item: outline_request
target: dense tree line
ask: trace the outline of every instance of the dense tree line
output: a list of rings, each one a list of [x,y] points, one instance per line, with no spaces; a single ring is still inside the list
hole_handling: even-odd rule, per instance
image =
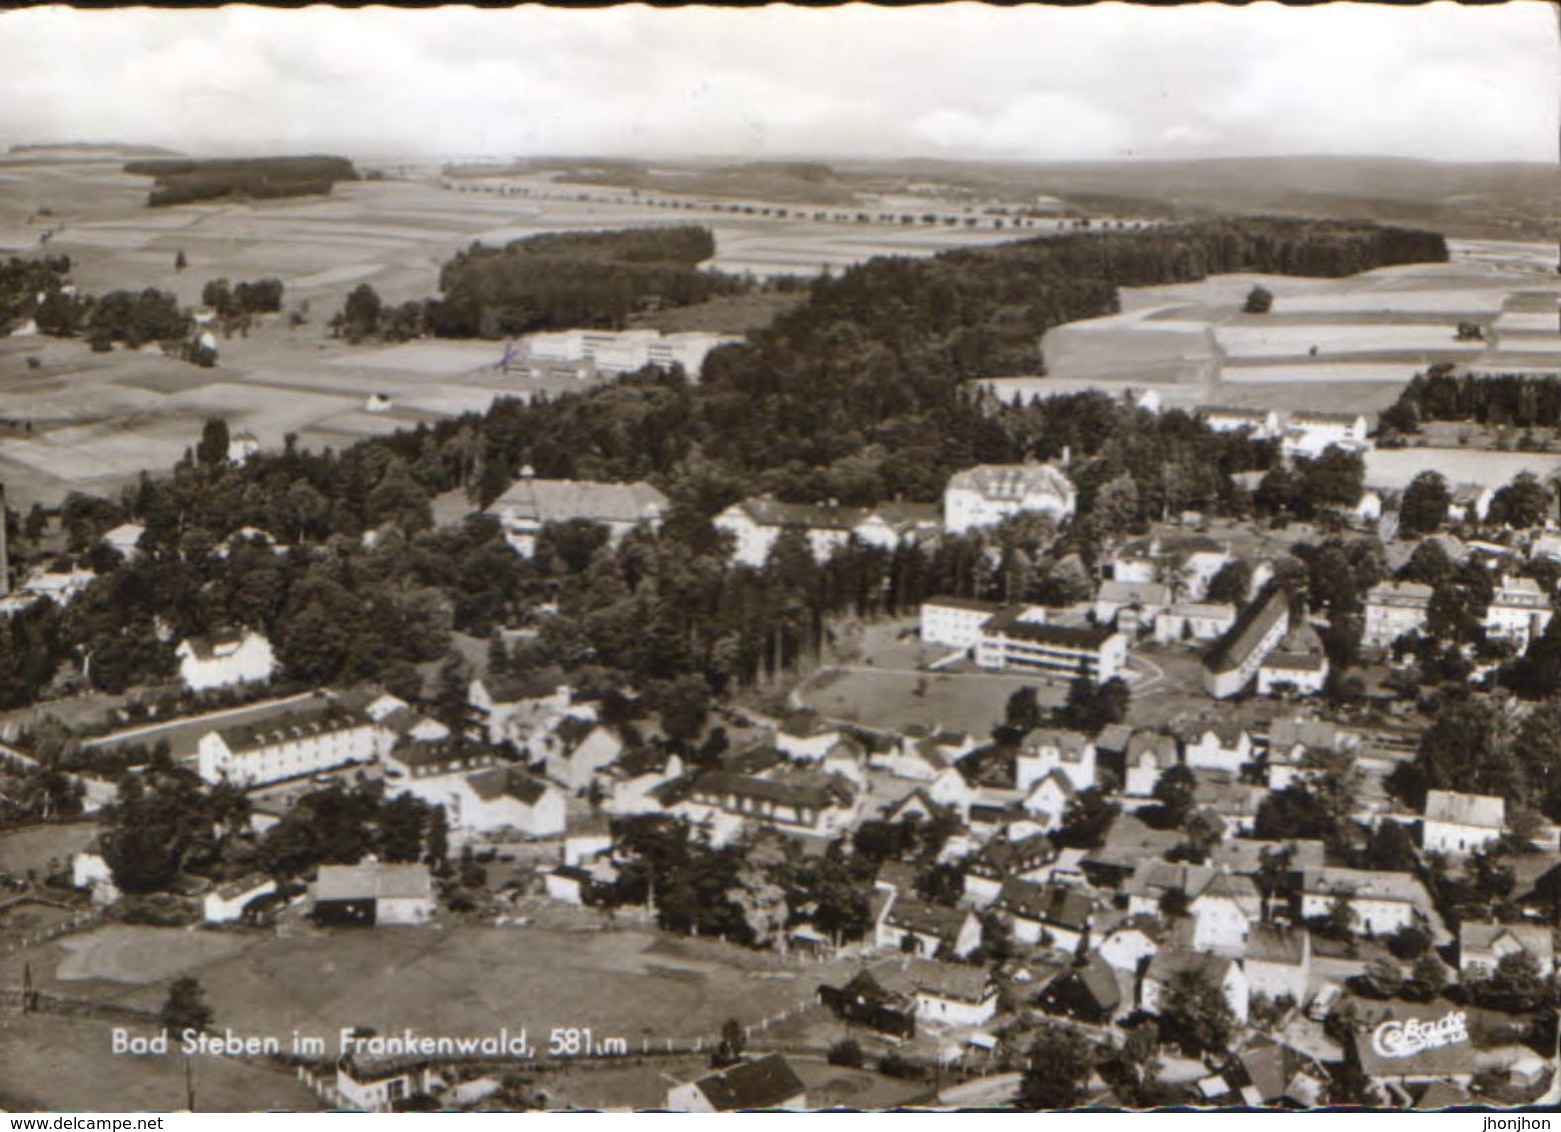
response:
[[[40,330],[48,316],[39,308],[50,303],[58,307],[63,299],[67,306],[69,297],[62,294],[69,281],[71,261],[68,256],[60,255],[26,259],[14,256],[0,265],[0,333],[5,333],[29,319],[39,320]]]
[[[1503,373],[1499,374],[1453,374],[1451,366],[1441,365],[1414,375],[1394,405],[1384,412],[1381,422],[1401,432],[1415,432],[1420,421],[1470,421],[1492,425],[1554,427],[1561,424],[1561,379],[1552,374]]]
[[[266,278],[253,281],[242,281],[232,286],[225,277],[207,282],[202,291],[202,303],[221,316],[226,317],[246,314],[278,312],[281,308],[284,290],[282,282],[275,278]]]
[[[359,179],[351,161],[330,155],[223,159],[153,159],[132,161],[125,164],[125,173],[153,177],[154,184],[147,197],[151,207],[233,196],[262,199],[312,194],[328,194],[336,181]]]

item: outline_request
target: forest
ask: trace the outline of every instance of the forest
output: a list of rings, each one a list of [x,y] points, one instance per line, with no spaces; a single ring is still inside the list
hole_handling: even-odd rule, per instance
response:
[[[257,199],[329,193],[336,181],[357,180],[359,176],[349,159],[331,156],[291,156],[254,158],[210,159],[161,158],[131,161],[124,164],[125,173],[152,177],[155,181],[148,195],[148,205],[154,207],[234,196]]]
[[[1453,374],[1451,365],[1441,364],[1413,376],[1396,403],[1381,415],[1383,425],[1403,434],[1416,432],[1420,421],[1471,421],[1492,426],[1553,427],[1561,424],[1561,379],[1553,374],[1502,373],[1496,374]]]

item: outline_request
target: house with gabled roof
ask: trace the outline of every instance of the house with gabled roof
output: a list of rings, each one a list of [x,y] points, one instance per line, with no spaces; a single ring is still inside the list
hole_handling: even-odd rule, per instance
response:
[[[611,767],[623,754],[624,744],[615,729],[600,725],[592,728],[574,745],[561,744],[555,749],[548,750],[545,761],[547,777],[560,784],[571,794],[577,794],[589,788],[597,773]]]
[[[1043,832],[1014,841],[1002,835],[993,838],[965,862],[963,885],[966,900],[977,907],[984,907],[996,900],[1005,883],[1011,879],[1032,879],[1047,868],[1057,856],[1057,849]]]
[[[1514,923],[1510,924],[1465,921],[1459,925],[1459,972],[1465,977],[1493,973],[1502,959],[1514,953],[1525,952],[1533,957],[1542,976],[1548,976],[1556,970],[1553,931],[1546,925]]]
[[[1249,934],[1262,915],[1261,895],[1250,877],[1218,870],[1198,892],[1189,894],[1188,912],[1194,922],[1193,945],[1195,949],[1240,957],[1244,953]]]
[[[943,503],[944,529],[950,534],[961,534],[973,529],[998,525],[1011,516],[1028,512],[1047,515],[1060,522],[1070,518],[1076,509],[1077,492],[1069,478],[1058,468],[1049,464],[1028,463],[1000,465],[981,465],[953,474],[945,489]]]
[[[251,683],[264,683],[272,678],[276,667],[275,656],[270,641],[261,633],[240,629],[228,629],[206,636],[191,637],[182,641],[176,650],[181,680],[190,691],[196,692]]]
[[[1505,829],[1505,801],[1501,797],[1469,794],[1446,790],[1432,790],[1427,793],[1422,828],[1422,848],[1427,852],[1438,852],[1454,857],[1462,857],[1482,849],[1500,839]]]
[[[1176,726],[1175,730],[1182,743],[1183,759],[1188,768],[1197,771],[1217,771],[1237,774],[1253,757],[1253,745],[1250,735],[1237,719],[1224,716],[1218,718],[1187,721]]]
[[[890,991],[910,998],[918,1022],[938,1026],[976,1026],[985,1024],[996,1014],[999,994],[997,984],[986,967],[950,963],[932,959],[903,956],[879,967],[873,972],[879,982]]]
[[[666,1109],[673,1112],[732,1112],[754,1110],[780,1110],[801,1111],[807,1108],[806,1088],[783,1054],[775,1053],[755,1060],[746,1061],[707,1075],[693,1082],[674,1085],[667,1090]]]
[[[1236,696],[1256,679],[1259,667],[1284,638],[1290,627],[1289,596],[1283,589],[1274,586],[1243,609],[1231,631],[1215,643],[1204,659],[1203,678],[1205,691],[1216,700]]]
[[[1062,827],[1067,810],[1078,792],[1064,771],[1058,768],[1051,770],[1033,786],[1022,802],[1023,811],[1039,825],[1042,830],[1049,833]]]
[[[1377,870],[1362,870],[1339,867],[1325,867],[1303,872],[1300,893],[1300,916],[1305,920],[1328,916],[1336,900],[1343,898],[1354,914],[1354,933],[1375,936],[1388,936],[1407,927],[1421,926],[1429,929],[1438,945],[1450,937],[1424,885],[1412,873]]]
[[[1140,984],[1140,1008],[1147,1013],[1157,1014],[1165,992],[1180,973],[1186,971],[1199,971],[1211,986],[1219,987],[1237,1022],[1245,1024],[1249,1015],[1250,986],[1240,962],[1230,957],[1165,945],[1159,949],[1146,968]]]
[[[382,864],[372,860],[356,865],[320,865],[316,879],[309,887],[310,911],[321,923],[378,925],[422,923],[432,917],[435,909],[432,879],[426,864]]]
[[[1096,1026],[1108,1025],[1132,1011],[1134,1005],[1133,972],[1115,968],[1097,952],[1090,951],[1082,965],[1071,969],[1049,983],[1036,998],[1036,1006],[1045,1013]]]
[[[470,680],[468,691],[469,722],[474,730],[492,743],[512,742],[517,748],[523,747],[536,736],[552,730],[571,709],[574,691],[569,685],[552,680],[513,675],[490,673]]]
[[[1059,771],[1067,777],[1075,791],[1087,789],[1096,785],[1096,750],[1090,737],[1079,731],[1055,728],[1035,728],[1025,734],[1020,741],[1015,763],[1015,786],[1019,791],[1028,793],[1034,785],[1054,771]]]
[[[1311,932],[1305,927],[1288,927],[1258,921],[1252,924],[1245,942],[1243,962],[1252,995],[1261,994],[1274,1002],[1286,997],[1297,1005],[1306,1002],[1311,972]]]
[[[535,551],[536,538],[545,525],[582,520],[606,526],[614,542],[637,527],[657,529],[670,503],[665,495],[647,483],[601,483],[573,480],[549,480],[523,475],[491,504],[484,512],[497,518],[512,549],[528,559]]]
[[[377,762],[393,743],[394,735],[359,712],[347,710],[326,697],[320,698],[260,722],[231,725],[209,731],[198,740],[198,769],[203,781],[214,784],[225,780],[247,788],[304,776],[346,765]]]
[[[845,736],[839,727],[811,714],[797,714],[784,721],[775,732],[774,741],[775,748],[788,758],[798,762],[816,763],[822,760],[833,746]]]
[[[274,878],[258,873],[252,873],[220,884],[203,895],[203,919],[205,923],[228,923],[235,922],[242,918],[246,907],[252,902],[262,897],[276,892],[276,883]]]
[[[974,912],[931,903],[898,891],[892,891],[875,926],[875,946],[880,950],[935,957],[943,953],[957,959],[967,956],[979,946],[981,941],[981,926]]]
[[[1125,755],[1126,766],[1123,793],[1131,798],[1147,798],[1152,796],[1155,786],[1165,771],[1179,762],[1179,755],[1176,742],[1169,736],[1156,732],[1140,730],[1133,733],[1128,743]]]
[[[1091,949],[1091,955],[1097,955],[1114,968],[1136,975],[1160,948],[1165,932],[1160,918],[1155,915],[1132,915],[1104,933],[1098,944]]]
[[[992,906],[1010,920],[1014,939],[1033,945],[1042,944],[1075,956],[1086,946],[1093,918],[1094,902],[1089,894],[1080,890],[1053,884],[1041,884],[1014,878],[1005,882]]]

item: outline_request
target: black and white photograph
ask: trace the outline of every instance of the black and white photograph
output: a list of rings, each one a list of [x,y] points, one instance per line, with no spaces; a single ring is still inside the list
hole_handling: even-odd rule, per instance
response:
[[[1561,1102],[1561,8],[1551,1],[1440,3],[477,7],[17,7],[0,13],[0,1104],[8,1114],[893,1111],[1398,1110],[1482,1109],[1487,1127]]]

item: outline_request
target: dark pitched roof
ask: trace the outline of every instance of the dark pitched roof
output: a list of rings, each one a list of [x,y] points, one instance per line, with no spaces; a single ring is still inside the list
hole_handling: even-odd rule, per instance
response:
[[[772,1108],[804,1093],[804,1085],[783,1055],[777,1053],[752,1061],[744,1062],[700,1079],[696,1084],[717,1112]]]
[[[370,725],[366,718],[329,702],[289,711],[283,715],[253,724],[242,724],[216,729],[229,748],[234,753],[258,749],[315,735],[337,732]]]
[[[1088,926],[1093,907],[1092,898],[1079,890],[1057,885],[1045,885],[1014,878],[1005,881],[995,902],[996,907],[1018,917],[1080,931]]]
[[[1231,630],[1215,644],[1205,660],[1205,664],[1212,672],[1224,672],[1239,668],[1278,621],[1288,616],[1289,600],[1286,592],[1278,588],[1272,588],[1242,610]]]
[[[1010,610],[996,615],[985,624],[984,631],[990,634],[1000,633],[1011,638],[1078,648],[1097,649],[1115,634],[1115,630],[1105,625],[1072,625],[1036,622],[1021,619],[1022,610]]]
[[[473,792],[486,801],[492,801],[504,795],[510,796],[529,806],[535,805],[547,792],[547,784],[527,774],[515,767],[507,766],[485,769],[468,776],[467,782]]]
[[[953,944],[971,914],[967,909],[950,908],[903,895],[896,898],[890,908],[885,920],[889,925],[933,936],[943,942]]]

